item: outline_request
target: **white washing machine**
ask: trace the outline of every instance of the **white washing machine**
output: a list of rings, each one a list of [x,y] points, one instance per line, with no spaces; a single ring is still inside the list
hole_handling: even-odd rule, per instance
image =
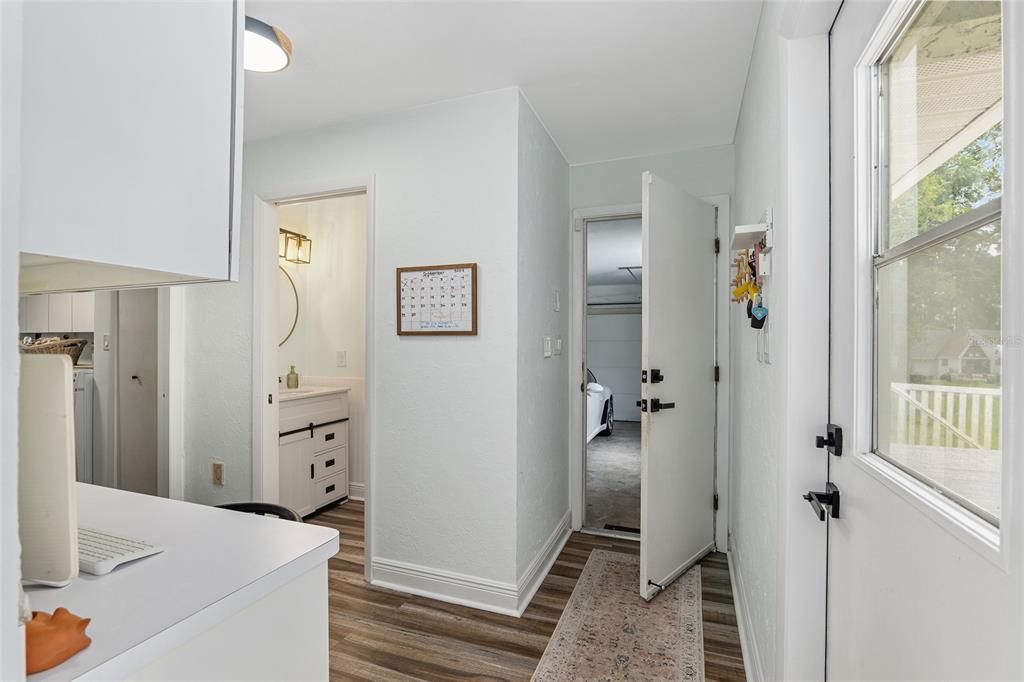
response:
[[[74,425],[75,433],[76,475],[78,482],[93,483],[93,430],[94,408],[94,371],[90,369],[75,369],[74,374]]]

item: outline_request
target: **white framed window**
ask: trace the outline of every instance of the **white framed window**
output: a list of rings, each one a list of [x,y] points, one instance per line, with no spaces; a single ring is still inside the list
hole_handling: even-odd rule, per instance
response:
[[[872,451],[879,457],[995,526],[1000,524],[1002,491],[1001,403],[1002,303],[1003,57],[1001,3],[929,0],[919,3],[873,65],[872,144],[874,177],[871,190],[873,245],[874,318]]]

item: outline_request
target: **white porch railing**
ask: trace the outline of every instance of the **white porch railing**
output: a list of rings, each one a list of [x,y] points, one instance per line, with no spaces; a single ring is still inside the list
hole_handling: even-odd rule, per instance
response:
[[[1000,447],[999,432],[1001,401],[1001,389],[900,383],[892,383],[893,408],[890,439],[893,443],[993,450]]]

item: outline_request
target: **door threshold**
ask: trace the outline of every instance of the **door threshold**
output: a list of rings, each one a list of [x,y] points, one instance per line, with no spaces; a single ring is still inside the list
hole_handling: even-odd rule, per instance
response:
[[[579,532],[590,535],[629,540],[639,542],[640,538],[639,533],[628,532],[616,530],[611,530],[603,528],[583,527]]]

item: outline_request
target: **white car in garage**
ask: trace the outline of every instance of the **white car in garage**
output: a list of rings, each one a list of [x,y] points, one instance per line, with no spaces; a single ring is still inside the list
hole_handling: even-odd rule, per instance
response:
[[[587,421],[587,444],[596,436],[610,436],[614,429],[614,421],[613,398],[611,389],[599,383],[591,370],[587,369],[586,399]]]

